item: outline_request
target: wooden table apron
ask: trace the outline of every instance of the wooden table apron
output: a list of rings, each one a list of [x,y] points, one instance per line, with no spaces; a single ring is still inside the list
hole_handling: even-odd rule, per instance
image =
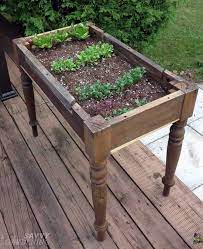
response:
[[[116,53],[123,57],[133,65],[139,65],[145,67],[152,77],[162,84],[171,86],[171,93],[150,103],[107,121],[101,116],[90,117],[75,100],[75,99],[37,59],[28,48],[30,38],[21,38],[14,41],[14,46],[16,50],[16,59],[21,69],[21,74],[22,84],[28,110],[30,120],[30,124],[33,130],[33,135],[37,137],[37,123],[32,82],[33,79],[48,97],[71,126],[84,142],[89,156],[91,181],[92,185],[92,195],[95,214],[95,228],[97,232],[97,240],[104,240],[107,227],[106,215],[107,195],[107,186],[106,184],[107,170],[106,162],[111,150],[116,148],[164,125],[172,123],[169,136],[166,165],[166,172],[163,178],[164,188],[163,195],[168,196],[171,188],[174,184],[174,176],[181,150],[184,133],[184,128],[187,122],[188,117],[192,116],[197,94],[197,87],[188,85],[183,79],[162,68],[113,37],[95,26],[89,22],[90,32],[103,40],[113,44]],[[62,31],[68,28],[63,28]]]

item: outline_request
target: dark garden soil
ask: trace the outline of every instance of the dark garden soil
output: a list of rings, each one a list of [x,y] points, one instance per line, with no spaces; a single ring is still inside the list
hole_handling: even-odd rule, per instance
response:
[[[117,79],[132,68],[131,64],[130,64],[117,55],[113,55],[112,57],[101,61],[96,65],[83,67],[75,72],[65,72],[58,74],[52,73],[61,83],[76,99],[79,104],[92,116],[100,114],[104,117],[111,116],[113,110],[126,107],[130,109],[136,108],[135,99],[145,99],[148,103],[163,96],[167,95],[167,91],[162,88],[160,84],[147,75],[144,76],[140,81],[124,91],[119,95],[115,95],[99,101],[93,99],[91,100],[81,102],[75,92],[75,87],[79,85],[81,86],[85,84],[91,84],[98,80],[102,83],[106,83],[108,82],[113,84]],[[84,41],[71,41],[58,45],[51,49],[32,49],[32,51],[42,64],[51,72],[51,62],[58,58],[76,57],[77,53],[83,50],[88,46],[98,42],[95,38],[89,38]]]

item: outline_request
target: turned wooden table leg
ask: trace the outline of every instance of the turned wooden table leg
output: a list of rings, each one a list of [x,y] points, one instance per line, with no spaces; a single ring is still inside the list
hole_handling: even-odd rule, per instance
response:
[[[85,138],[86,150],[89,156],[90,168],[90,173],[92,192],[92,196],[95,215],[95,221],[94,225],[97,233],[97,241],[104,241],[107,228],[106,214],[107,198],[107,182],[106,184],[107,176],[107,158],[110,152],[110,134],[108,128],[101,131],[97,130],[100,124],[101,126],[104,119],[99,117],[95,117],[94,121],[90,123],[86,122],[85,133]]]
[[[32,128],[33,136],[36,137],[38,136],[37,125],[36,113],[35,106],[34,94],[32,81],[28,75],[22,70],[21,71],[21,79],[23,90],[24,95],[27,108],[30,122],[29,123]]]
[[[169,137],[167,152],[166,166],[166,170],[165,175],[162,180],[164,185],[163,196],[168,196],[170,192],[170,188],[175,184],[174,177],[176,169],[180,155],[182,146],[182,144],[184,137],[185,129],[184,129],[187,123],[187,119],[183,121],[179,121],[175,123],[171,126]]]
[[[105,234],[107,227],[106,215],[107,197],[107,190],[106,179],[107,175],[106,160],[103,162],[97,163],[93,161],[90,161],[90,175],[92,191],[92,196],[94,208],[95,216],[95,224],[94,222],[95,229],[97,233],[97,240],[102,241],[105,239]]]

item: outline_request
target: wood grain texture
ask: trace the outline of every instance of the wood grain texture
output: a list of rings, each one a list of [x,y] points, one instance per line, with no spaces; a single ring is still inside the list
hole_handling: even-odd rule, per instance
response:
[[[36,112],[35,103],[34,92],[33,88],[32,81],[26,73],[22,70],[21,71],[21,81],[24,95],[28,112],[29,118],[29,123],[32,129],[33,135],[35,137],[39,136],[38,135],[37,128],[37,123]]]
[[[85,130],[84,132],[85,136],[85,142],[86,150],[89,156],[90,168],[90,174],[92,193],[93,204],[95,213],[95,229],[97,232],[97,239],[100,241],[104,241],[107,228],[106,214],[107,202],[107,159],[110,154],[111,142],[111,138],[110,127],[106,125],[106,120],[99,115],[95,117],[86,121],[84,126]],[[103,129],[100,128],[103,127]]]
[[[3,147],[2,143],[0,141],[0,188],[1,192],[0,199],[0,210],[3,215],[7,230],[14,249],[28,249],[26,248],[35,249],[48,249],[47,244],[45,240],[42,236],[42,232],[39,227],[27,201],[22,190],[18,181],[13,171],[12,166],[7,156]],[[5,243],[8,240],[4,240]]]
[[[180,121],[176,122],[170,127],[169,137],[167,149],[166,164],[166,170],[165,175],[162,179],[162,181],[164,185],[163,195],[165,196],[169,196],[170,190],[171,187],[174,186],[175,182],[174,178],[176,169],[179,159],[182,147],[182,143],[184,138],[185,131],[185,127],[187,123],[187,119],[183,121]]]
[[[162,196],[162,191],[163,187],[161,179],[164,174],[165,169],[162,164],[145,146],[140,143],[135,143],[117,152],[113,153],[113,157],[126,172],[130,175],[133,180],[143,192],[151,201],[159,211],[171,225],[180,235],[188,244],[191,248],[195,248],[201,249],[203,245],[199,244],[193,245],[193,237],[195,232],[203,233],[203,204],[181,181],[176,178],[176,184],[173,188],[170,196],[166,198]]]
[[[66,215],[69,219],[73,228],[77,233],[80,240],[84,247],[88,249],[103,248],[109,249],[107,248],[117,249],[112,239],[108,235],[106,240],[101,244],[95,240],[94,235],[95,237],[93,222],[94,218],[94,214],[93,210],[80,190],[78,186],[74,181],[63,162],[62,162],[60,158],[55,151],[51,143],[47,140],[46,136],[39,126],[39,135],[38,139],[32,138],[31,134],[28,128],[29,125],[26,119],[26,113],[22,99],[18,98],[19,99],[12,99],[6,102],[6,106],[16,123],[19,129],[36,159],[38,163],[40,168],[44,174]],[[47,112],[45,106],[41,106],[41,109],[37,109],[41,114],[46,116]],[[14,102],[17,107],[18,111],[13,112],[13,108]],[[64,138],[61,138],[62,143]]]
[[[9,233],[8,232],[4,221],[1,211],[0,214],[0,246],[1,248],[14,249],[14,246],[13,248],[12,244]]]
[[[103,39],[108,42],[109,42],[114,45],[116,51],[118,51],[125,56],[126,60],[130,62],[131,64],[139,66],[145,67],[147,71],[151,74],[151,76],[157,79],[162,80],[162,74],[164,70],[163,68],[152,61],[143,55],[133,49],[120,41],[114,37],[109,34],[105,33],[104,32]]]
[[[180,120],[183,121],[186,119],[187,119],[192,116],[194,109],[197,96],[198,92],[198,90],[197,86],[194,86],[193,88],[186,90],[184,98],[183,106],[182,108]]]
[[[120,116],[113,118],[109,123],[111,127],[112,138],[112,142],[111,149],[115,148],[147,133],[165,125],[171,122],[178,120],[180,117],[183,103],[184,95],[179,91],[154,101]]]
[[[1,141],[7,153],[14,168],[16,174],[20,182],[23,187],[25,194],[31,206],[37,220],[41,228],[45,232],[50,233],[50,235],[47,239],[47,242],[50,248],[60,248],[68,244],[70,248],[83,248],[79,242],[78,244],[78,239],[70,224],[61,208],[56,199],[50,187],[44,177],[30,151],[27,147],[19,132],[14,124],[12,119],[8,115],[2,103],[0,101],[0,127]],[[23,156],[19,156],[19,151],[23,151]]]

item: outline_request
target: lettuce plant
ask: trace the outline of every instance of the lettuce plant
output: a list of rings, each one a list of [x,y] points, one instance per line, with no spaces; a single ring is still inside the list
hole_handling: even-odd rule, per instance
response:
[[[120,78],[116,81],[115,87],[114,91],[118,93],[123,91],[126,87],[128,87],[132,85],[136,82],[140,80],[143,76],[145,72],[145,69],[141,67],[137,67],[133,69],[126,73]]]
[[[84,66],[88,64],[94,64],[101,59],[111,57],[111,56],[113,52],[113,45],[106,43],[98,42],[100,43],[94,44],[88,47],[83,51],[77,55],[77,59],[76,61],[77,65],[82,66]]]
[[[113,52],[113,46],[107,43],[101,43],[99,49],[100,56],[104,57],[105,58],[111,57],[111,56]]]
[[[34,36],[33,40],[32,38],[33,45],[34,45],[39,48],[51,48],[53,45],[53,39],[51,35],[47,35],[45,36]]]
[[[126,107],[122,108],[116,109],[112,111],[112,116],[118,116],[123,114],[131,110],[131,108]]]
[[[74,38],[78,40],[84,40],[88,38],[89,36],[89,27],[86,25],[82,23],[79,24],[74,26],[72,26],[71,32],[70,30],[70,35]]]
[[[53,47],[53,45],[55,45],[71,39],[72,38],[76,39],[81,40],[88,38],[89,34],[89,27],[86,25],[81,23],[76,25],[71,26],[69,30],[65,31],[57,31],[56,33],[52,33],[41,35],[37,35],[32,39],[33,45],[34,45],[39,48],[46,48],[48,49]]]
[[[99,81],[97,81],[93,84],[86,84],[85,86],[81,87],[76,87],[75,90],[77,95],[78,95],[80,100],[83,101],[90,99],[93,99],[100,100],[111,95],[111,91],[112,87],[110,83],[102,83]]]
[[[60,73],[64,71],[75,71],[77,68],[76,64],[74,63],[72,59],[65,59],[67,60],[61,59],[57,59],[59,60],[55,60],[51,65],[51,70],[55,72],[56,73]]]
[[[111,57],[111,56],[113,52],[113,47],[112,45],[107,43],[103,43],[99,42],[99,43],[89,46],[84,50],[78,54],[76,59],[74,63],[73,59],[59,59],[52,62],[51,67],[54,72],[57,73],[64,71],[73,71],[79,68],[88,64],[93,64],[97,63],[100,59],[104,58]]]
[[[142,106],[148,103],[146,99],[142,98],[144,99],[136,99],[134,100],[135,104],[139,107],[140,106]]]
[[[75,88],[76,93],[79,97],[80,100],[83,101],[90,99],[94,99],[99,100],[104,99],[110,96],[110,95],[117,94],[121,93],[123,90],[132,85],[137,83],[143,76],[145,72],[145,69],[139,67],[135,67],[137,68],[132,69],[127,72],[121,77],[116,80],[115,84],[109,83],[102,83],[99,81],[97,81],[91,85],[79,86]]]
[[[70,39],[71,39],[69,32],[65,31],[58,31],[54,34],[53,35],[53,39],[54,43],[61,43]]]

